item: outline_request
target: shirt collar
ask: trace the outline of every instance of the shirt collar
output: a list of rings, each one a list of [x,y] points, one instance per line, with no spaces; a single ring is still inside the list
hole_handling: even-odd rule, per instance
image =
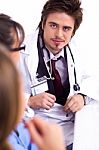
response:
[[[49,51],[49,55],[48,57],[48,53],[46,49],[46,48],[43,49],[44,55],[44,59],[46,64],[49,60],[54,59],[52,60],[57,60],[60,56],[63,57],[64,57],[64,48],[60,51],[61,52],[56,55],[53,55],[53,53]],[[49,57],[50,55],[50,59]]]
[[[53,53],[50,52],[50,59],[56,60],[60,57],[64,57],[64,49],[63,49],[59,52],[61,53],[59,53],[54,56]]]

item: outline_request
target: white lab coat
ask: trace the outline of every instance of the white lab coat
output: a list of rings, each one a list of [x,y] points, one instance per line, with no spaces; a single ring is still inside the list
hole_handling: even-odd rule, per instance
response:
[[[36,31],[35,35],[31,35],[28,37],[27,38],[25,42],[26,42],[26,50],[21,52],[21,57],[20,62],[21,70],[24,78],[25,92],[26,98],[28,101],[29,96],[34,93],[33,91],[34,89],[30,87],[32,86],[36,83],[35,78],[38,65],[38,58],[37,41],[38,31]],[[78,54],[79,52],[79,50],[77,49],[75,44],[74,41],[71,41],[70,43],[70,47],[72,51],[75,62],[76,66],[75,64],[76,71],[77,81],[80,86],[80,91],[78,92],[86,95],[88,95],[87,96],[97,100],[99,100],[99,86],[97,86],[97,81],[99,84],[98,78],[94,77],[91,71],[88,72],[88,69],[86,74],[83,74],[84,72],[81,66],[81,59]],[[62,106],[59,104],[55,103],[55,104],[50,110],[40,109],[35,110],[35,115],[38,116],[42,117],[50,122],[55,122],[61,125],[63,128],[65,139],[64,137],[66,145],[68,145],[72,143],[73,141],[73,126],[74,126],[73,122],[67,121],[73,118],[73,114],[70,113],[68,117],[66,117],[66,112],[63,111],[63,106]],[[75,92],[73,88],[74,83],[75,85],[74,72],[74,64],[70,54],[69,50],[67,50],[68,68],[69,74],[70,88],[70,92],[69,96],[71,96],[75,94]],[[41,87],[40,92],[43,92],[42,89]]]

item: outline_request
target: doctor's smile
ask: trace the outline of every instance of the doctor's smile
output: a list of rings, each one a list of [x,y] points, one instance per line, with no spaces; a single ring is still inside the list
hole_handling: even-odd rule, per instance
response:
[[[57,47],[64,43],[64,41],[59,39],[51,39],[54,45]]]

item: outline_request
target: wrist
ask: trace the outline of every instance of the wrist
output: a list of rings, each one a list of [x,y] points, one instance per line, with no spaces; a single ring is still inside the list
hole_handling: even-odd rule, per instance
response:
[[[86,97],[88,97],[84,94],[80,93],[77,93],[82,96],[84,101],[84,105],[88,104],[86,102]]]
[[[35,102],[33,96],[30,96],[29,100],[28,101],[28,106],[31,108],[35,108]]]

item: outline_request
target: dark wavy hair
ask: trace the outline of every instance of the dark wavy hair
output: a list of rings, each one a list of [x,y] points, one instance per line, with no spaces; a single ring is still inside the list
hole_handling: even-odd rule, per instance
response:
[[[25,35],[24,30],[22,26],[22,25],[15,21],[11,19],[11,17],[5,14],[0,14],[0,43],[2,43],[7,46],[10,51],[12,48],[12,46],[15,42],[12,32],[14,31],[16,34],[18,39],[19,45],[19,46],[23,43],[24,37]]]
[[[41,20],[38,26],[39,29],[42,30],[42,22],[44,26],[45,25],[48,15],[55,12],[64,12],[74,18],[75,22],[73,34],[74,35],[76,31],[79,27],[82,21],[82,15],[83,17],[82,8],[79,6],[81,6],[81,2],[78,0],[48,0],[44,6],[42,11]]]

